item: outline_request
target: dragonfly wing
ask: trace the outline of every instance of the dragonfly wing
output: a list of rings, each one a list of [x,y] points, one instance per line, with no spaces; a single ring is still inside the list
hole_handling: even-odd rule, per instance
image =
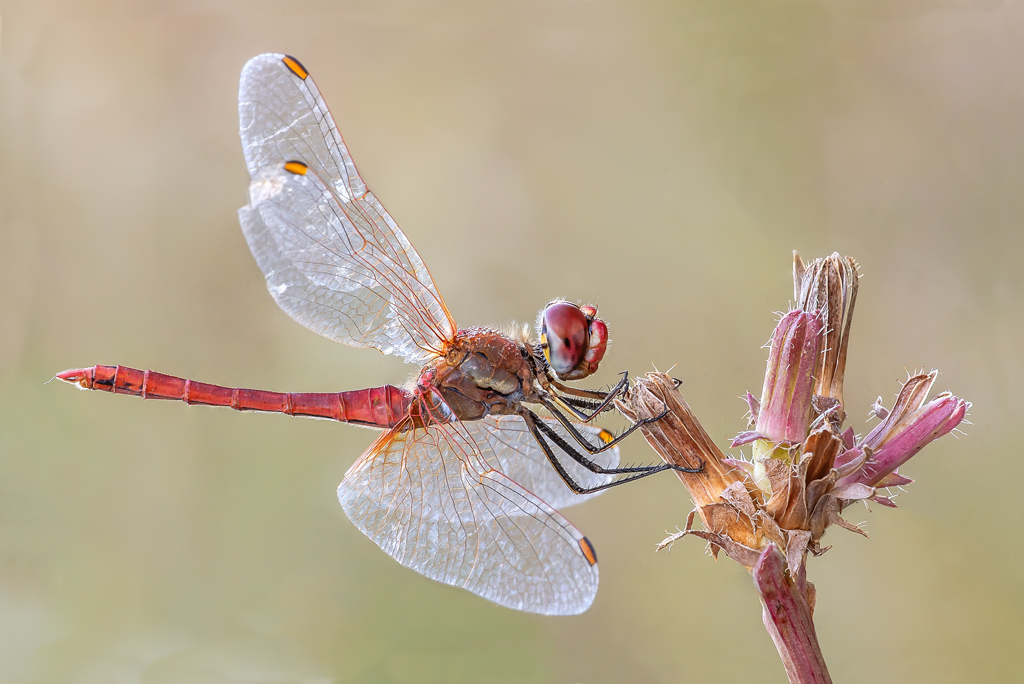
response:
[[[515,609],[545,614],[580,614],[591,605],[598,587],[598,570],[593,548],[582,534],[549,505],[505,475],[489,467],[476,441],[460,422],[402,431],[401,425],[381,436],[347,473],[337,492],[345,513],[361,531],[402,564],[434,580],[466,589],[495,603]]]
[[[253,178],[263,168],[291,160],[301,160],[321,174],[331,178],[336,189],[349,202],[368,190],[359,175],[333,119],[314,81],[296,60],[281,54],[263,54],[251,59],[243,68],[239,89],[240,132],[248,169]]]
[[[277,303],[297,321],[321,334],[353,346],[369,346],[419,364],[440,351],[454,338],[456,327],[425,265],[400,228],[363,183],[331,116],[312,79],[298,62],[284,55],[268,54],[251,59],[242,71],[239,95],[240,133],[250,175],[250,204],[239,211],[244,233]]]
[[[433,318],[428,307],[434,300],[413,271],[396,266],[385,245],[357,229],[322,178],[301,163],[291,162],[262,169],[250,187],[250,205],[240,210],[240,219],[246,238],[276,302],[295,319],[320,334],[354,346],[369,346],[419,364],[442,351],[453,336],[453,326]]]
[[[570,490],[552,466],[521,416],[488,416],[484,419],[465,423],[465,428],[474,438],[489,464],[556,509],[561,509],[584,501],[603,492],[580,495]],[[581,486],[589,488],[609,483],[616,476],[593,473],[571,459],[555,444],[550,445],[572,478]],[[619,450],[616,446],[588,458],[604,468],[615,468],[619,462]],[[575,428],[596,446],[612,436],[606,431],[590,425],[576,424]],[[576,442],[556,419],[544,418],[545,423],[571,445]]]

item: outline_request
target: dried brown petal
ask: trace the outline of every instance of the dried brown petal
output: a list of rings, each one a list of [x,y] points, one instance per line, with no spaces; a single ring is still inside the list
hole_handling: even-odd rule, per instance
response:
[[[809,459],[806,472],[806,481],[810,482],[826,476],[833,467],[837,456],[839,455],[843,448],[842,438],[838,436],[828,427],[822,427],[815,431],[808,437],[803,446],[802,451]]]
[[[786,556],[788,568],[791,575],[796,575],[803,567],[808,545],[812,534],[808,531],[802,530],[794,530],[789,533],[788,543],[786,547]]]
[[[724,489],[720,495],[722,500],[730,504],[753,521],[756,513],[756,509],[753,501],[747,489],[739,482],[735,482]]]
[[[717,549],[722,549],[733,560],[748,568],[753,567],[760,554],[759,550],[744,545],[735,541],[727,535],[698,530],[692,530],[687,534],[703,539],[711,544],[713,552],[717,558]]]

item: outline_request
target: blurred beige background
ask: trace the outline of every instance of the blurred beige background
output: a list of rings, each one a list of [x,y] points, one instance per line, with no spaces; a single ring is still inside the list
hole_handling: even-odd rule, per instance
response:
[[[785,681],[748,576],[733,563],[709,559],[695,539],[655,556],[654,544],[684,520],[690,504],[673,476],[653,478],[567,511],[601,554],[602,587],[592,610],[578,618],[543,618],[502,609],[401,568],[349,525],[336,501],[334,487],[373,434],[353,427],[79,392],[49,379],[63,368],[115,362],[223,384],[297,391],[335,391],[403,381],[414,369],[370,351],[341,347],[296,325],[272,303],[236,222],[248,182],[237,133],[237,79],[245,60],[267,50],[292,53],[313,72],[365,177],[418,248],[461,325],[528,320],[553,296],[595,301],[610,323],[613,343],[599,379],[674,365],[687,397],[721,445],[743,427],[742,391],[759,391],[773,315],[789,305],[791,249],[809,258],[837,251],[857,257],[864,273],[851,347],[847,397],[854,426],[863,433],[869,404],[880,394],[889,405],[908,369],[939,367],[939,384],[976,403],[966,437],[937,442],[903,470],[917,480],[892,509],[850,510],[873,538],[830,531],[831,552],[810,564],[822,645],[836,681],[909,682],[1015,681],[1024,678],[1020,458],[1024,140],[1024,4],[1017,2],[632,2],[561,0],[519,2],[5,2],[1,2],[0,138],[0,682],[130,683],[213,682],[704,682]],[[655,458],[640,438],[623,449],[629,462]]]

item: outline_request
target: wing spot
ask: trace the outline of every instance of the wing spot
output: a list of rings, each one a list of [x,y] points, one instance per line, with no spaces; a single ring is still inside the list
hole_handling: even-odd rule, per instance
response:
[[[302,162],[293,160],[285,163],[284,168],[287,171],[295,175],[305,175],[308,169],[308,166]]]
[[[578,543],[584,556],[590,565],[593,566],[597,564],[597,559],[596,552],[593,546],[586,537],[582,537]]]
[[[308,72],[300,62],[294,58],[288,55],[282,56],[282,61],[290,71],[301,79],[305,80],[308,76]]]

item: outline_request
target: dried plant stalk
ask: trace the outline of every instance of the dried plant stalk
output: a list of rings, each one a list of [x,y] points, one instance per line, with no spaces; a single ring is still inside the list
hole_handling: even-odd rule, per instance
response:
[[[798,307],[782,316],[774,332],[760,402],[747,393],[753,429],[738,434],[731,446],[751,445],[752,460],[730,457],[713,442],[669,376],[654,372],[639,380],[618,405],[631,420],[665,416],[640,428],[646,439],[665,462],[686,468],[704,467],[700,473],[676,472],[695,504],[683,530],[662,542],[660,549],[688,535],[706,540],[716,557],[721,550],[751,572],[762,603],[765,625],[776,645],[791,682],[831,682],[813,626],[814,586],[806,580],[806,558],[829,550],[821,545],[822,536],[833,525],[868,536],[840,515],[854,501],[869,500],[895,508],[895,503],[879,489],[911,483],[896,470],[931,441],[952,431],[964,418],[971,404],[946,392],[925,403],[937,372],[914,374],[904,385],[890,413],[877,401],[871,410],[882,420],[864,439],[858,439],[852,428],[842,429],[846,416],[843,393],[849,338],[859,278],[856,261],[835,255],[806,264],[794,253],[794,288]],[[695,514],[700,516],[702,529],[693,529]]]

